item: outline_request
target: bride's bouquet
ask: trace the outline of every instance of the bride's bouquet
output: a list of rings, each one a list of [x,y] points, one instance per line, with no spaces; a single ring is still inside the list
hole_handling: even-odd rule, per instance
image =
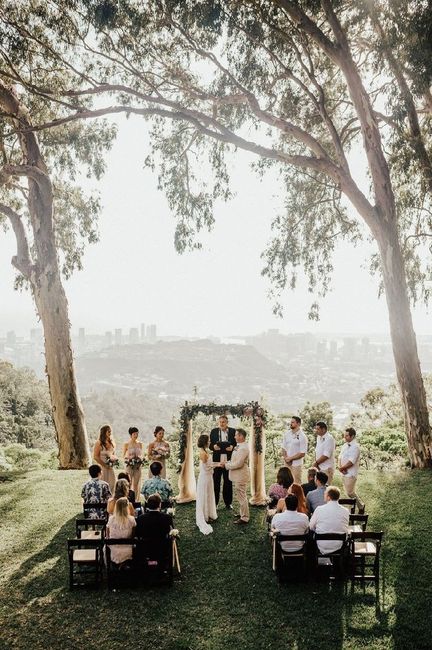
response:
[[[125,465],[131,469],[135,469],[140,467],[144,462],[145,461],[141,458],[135,457],[131,458],[126,458],[125,461]]]
[[[119,466],[119,458],[113,455],[111,456],[110,456],[106,459],[105,464],[109,467],[114,468],[118,468]]]

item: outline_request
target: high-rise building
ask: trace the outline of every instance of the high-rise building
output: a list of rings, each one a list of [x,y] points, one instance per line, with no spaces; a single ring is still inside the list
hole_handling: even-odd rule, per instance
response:
[[[116,329],[115,330],[115,345],[117,346],[121,346],[122,344],[122,329],[120,328]]]
[[[130,328],[129,333],[129,343],[132,344],[138,344],[139,342],[139,332],[138,328]]]
[[[110,331],[106,331],[105,333],[104,340],[104,344],[106,347],[110,347],[112,344],[112,332]]]
[[[145,323],[141,323],[140,328],[140,335],[141,341],[145,340],[146,336],[146,328]]]
[[[155,324],[152,324],[146,327],[146,336],[148,340],[154,341],[156,338],[157,333],[156,326]]]
[[[7,332],[6,337],[6,345],[15,345],[16,343],[16,334],[14,330]]]

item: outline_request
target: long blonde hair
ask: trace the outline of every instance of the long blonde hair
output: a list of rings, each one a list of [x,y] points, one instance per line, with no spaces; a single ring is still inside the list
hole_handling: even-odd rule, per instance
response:
[[[114,490],[114,500],[118,501],[117,500],[123,497],[128,497],[129,491],[129,484],[127,480],[125,479],[118,479],[116,482]]]
[[[128,499],[125,497],[121,497],[116,501],[114,513],[113,517],[114,517],[116,522],[120,528],[124,528],[128,527],[129,520]]]

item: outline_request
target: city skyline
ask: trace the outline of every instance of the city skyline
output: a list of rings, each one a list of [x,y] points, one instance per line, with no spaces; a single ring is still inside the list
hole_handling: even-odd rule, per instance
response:
[[[301,274],[296,291],[284,291],[282,302],[285,308],[283,321],[272,314],[272,304],[267,295],[271,285],[260,275],[264,262],[260,256],[270,238],[272,219],[284,209],[282,192],[275,173],[261,180],[248,167],[254,157],[238,151],[232,171],[234,198],[226,204],[218,203],[215,207],[215,225],[212,232],[199,234],[203,249],[178,255],[173,246],[175,222],[164,197],[156,188],[156,180],[150,171],[142,167],[148,140],[147,130],[140,121],[138,131],[143,146],[135,148],[138,122],[118,120],[121,127],[113,149],[107,157],[107,172],[99,184],[87,188],[100,190],[103,209],[100,220],[100,242],[85,249],[84,269],[65,282],[73,332],[84,326],[89,331],[125,328],[132,322],[155,322],[162,335],[177,333],[181,336],[235,336],[243,333],[249,335],[272,328],[291,331],[366,333],[389,332],[387,309],[384,298],[378,299],[378,281],[366,271],[367,259],[372,249],[368,240],[359,246],[339,245],[336,250],[333,289],[321,302],[321,321],[308,321],[307,314],[313,299]],[[38,325],[30,293],[20,293],[13,290],[15,273],[9,261],[16,252],[13,235],[10,231],[0,237],[0,255],[6,264],[0,279],[0,336],[10,330],[24,332]],[[430,310],[420,305],[413,309],[414,326],[419,335],[430,332]]]

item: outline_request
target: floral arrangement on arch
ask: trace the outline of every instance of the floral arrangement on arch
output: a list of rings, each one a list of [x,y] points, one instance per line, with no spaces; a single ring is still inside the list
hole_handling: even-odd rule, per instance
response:
[[[216,415],[220,416],[228,413],[243,420],[249,418],[253,418],[255,449],[256,453],[262,453],[262,431],[267,421],[267,411],[258,402],[253,401],[235,405],[218,405],[214,403],[204,404],[196,404],[190,405],[186,402],[181,410],[179,419],[180,423],[179,448],[178,461],[179,459],[179,471],[185,459],[185,454],[189,422],[195,418],[198,413],[206,415]]]

